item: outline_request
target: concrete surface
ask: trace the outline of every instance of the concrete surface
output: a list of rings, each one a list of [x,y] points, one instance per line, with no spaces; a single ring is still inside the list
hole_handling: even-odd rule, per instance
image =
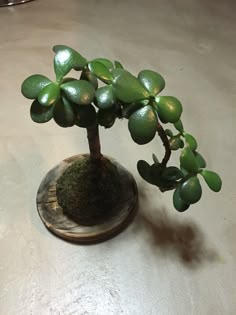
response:
[[[112,0],[65,1],[61,0],[39,0],[23,5],[0,9],[0,50],[1,62],[0,89],[1,93],[0,120],[0,315],[73,315],[213,315],[236,315],[236,225],[235,166],[236,143],[235,139],[236,91],[235,85],[236,69],[235,52],[236,46],[235,1],[177,0],[116,1]],[[103,152],[116,158],[135,174],[140,190],[140,212],[134,223],[119,236],[107,242],[93,246],[78,246],[67,243],[53,236],[45,229],[36,212],[35,197],[38,186],[45,173],[63,158],[88,150],[84,131],[74,128],[65,130],[52,123],[40,126],[31,122],[29,115],[29,102],[21,96],[20,86],[23,79],[33,73],[41,73],[53,77],[51,46],[59,43],[67,44],[76,48],[88,58],[103,56],[121,61],[135,74],[141,69],[156,69],[165,77],[167,84],[165,93],[179,98],[184,106],[183,120],[187,129],[195,134],[200,143],[200,150],[208,160],[209,168],[216,170],[221,174],[224,184],[222,192],[217,195],[206,188],[201,202],[194,206],[187,213],[179,214],[173,209],[170,192],[162,195],[139,178],[136,169],[136,161],[141,158],[151,161],[151,152],[161,155],[162,147],[156,140],[146,147],[140,147],[131,142],[126,122],[118,122],[113,130],[101,130]]]

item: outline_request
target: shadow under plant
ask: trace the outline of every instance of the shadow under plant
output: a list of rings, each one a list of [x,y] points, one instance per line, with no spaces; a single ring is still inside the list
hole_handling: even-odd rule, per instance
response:
[[[143,230],[147,236],[146,240],[150,247],[151,246],[154,251],[158,252],[158,255],[162,255],[166,257],[174,258],[179,260],[181,264],[191,268],[196,268],[205,263],[212,263],[218,261],[219,257],[216,251],[208,245],[203,233],[196,223],[189,221],[180,221],[173,217],[169,217],[165,209],[150,208],[149,198],[145,198],[145,193],[142,193],[140,197],[140,203],[138,215],[134,224],[134,229],[138,231]]]

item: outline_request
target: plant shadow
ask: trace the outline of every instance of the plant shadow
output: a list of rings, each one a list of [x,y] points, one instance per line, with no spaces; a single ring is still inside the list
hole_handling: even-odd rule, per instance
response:
[[[134,230],[140,231],[140,229],[145,231],[146,241],[152,249],[159,255],[173,259],[177,259],[181,264],[191,268],[196,268],[205,263],[211,263],[219,261],[219,256],[215,249],[208,245],[206,238],[197,224],[190,220],[186,221],[186,219],[181,221],[174,216],[169,216],[163,207],[150,207],[149,201],[147,201],[147,197],[143,191],[140,195],[139,210],[135,221]]]

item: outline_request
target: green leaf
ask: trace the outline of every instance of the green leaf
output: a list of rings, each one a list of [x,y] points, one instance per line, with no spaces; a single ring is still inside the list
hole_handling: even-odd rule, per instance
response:
[[[54,108],[53,116],[56,123],[60,126],[65,128],[66,127],[70,127],[74,125],[75,121],[75,115],[73,109],[73,105],[64,97],[62,97],[56,104]]]
[[[180,187],[180,196],[183,201],[189,204],[193,204],[199,201],[202,195],[202,189],[199,180],[197,176],[192,176],[194,177],[191,177],[182,183]]]
[[[116,118],[116,111],[112,108],[108,108],[110,109],[99,109],[97,116],[99,125],[100,125],[106,128],[110,128],[114,125]]]
[[[139,160],[137,164],[137,168],[140,175],[143,179],[149,183],[152,183],[151,178],[150,171],[150,169],[151,171],[150,166],[147,162],[143,160]]]
[[[185,145],[184,144],[183,140],[181,138],[180,141],[180,148],[184,148]]]
[[[166,129],[165,132],[168,137],[173,137],[173,133],[170,129]]]
[[[158,159],[154,153],[152,154],[152,158],[155,164],[158,164],[156,165],[160,164]]]
[[[175,186],[176,185],[175,181],[168,180],[162,176],[164,170],[162,164],[153,164],[151,167],[151,182],[152,184],[157,186],[162,192],[169,190],[172,190]]]
[[[178,185],[174,192],[173,197],[173,202],[174,206],[177,211],[182,212],[188,209],[190,205],[182,200],[181,196],[180,195],[180,186]]]
[[[123,107],[122,112],[122,116],[128,119],[131,115],[139,109],[143,107],[143,105],[139,103],[135,103],[131,104],[127,106]]]
[[[94,98],[95,94],[95,90],[92,84],[85,80],[74,80],[76,81],[69,82],[61,85],[61,88],[65,93],[68,99],[73,102],[80,105],[86,105],[91,104]]]
[[[28,78],[24,80],[21,87],[21,91],[24,97],[28,98],[29,99],[35,99],[37,98],[40,91],[45,87],[51,83],[51,81],[46,77],[45,76],[36,74],[36,75],[29,76]]]
[[[73,49],[67,46],[63,45],[57,45],[53,47],[53,50],[56,54],[54,58],[54,68],[57,80],[60,81],[67,73],[71,71],[71,69],[79,70],[83,69],[86,65],[88,61],[77,52]]]
[[[156,72],[149,70],[144,70],[140,72],[139,71],[138,78],[145,88],[149,91],[152,96],[155,96],[164,89],[165,85],[165,83],[164,79],[161,75]]]
[[[181,133],[183,133],[184,130],[183,125],[181,120],[179,120],[175,123],[174,124],[175,128]]]
[[[184,133],[184,135],[186,142],[192,151],[195,151],[197,148],[197,142],[195,138],[190,134],[186,133]]]
[[[142,85],[139,80],[130,73],[124,70],[118,69],[113,69],[116,70],[112,72],[113,76],[113,82],[112,82],[114,89],[115,94],[117,98],[121,101],[125,103],[135,103],[149,97],[149,93]]]
[[[43,106],[36,100],[32,103],[30,111],[30,115],[33,121],[37,123],[45,123],[51,120],[53,116],[53,107],[47,107]]]
[[[172,137],[169,141],[169,143],[171,150],[178,150],[181,146],[181,139],[177,136]]]
[[[108,68],[102,63],[98,61],[95,60],[88,63],[88,67],[91,72],[98,78],[102,81],[106,83],[111,83],[112,79],[112,75]]]
[[[80,80],[85,80],[91,83],[94,87],[96,90],[98,87],[98,81],[96,76],[92,73],[91,72],[89,69],[85,68],[81,73]]]
[[[50,106],[56,103],[58,100],[60,96],[60,87],[57,82],[53,82],[43,88],[39,93],[38,98],[39,103],[44,106]]]
[[[221,189],[222,185],[222,181],[220,177],[217,173],[207,170],[201,170],[200,174],[202,175],[210,189],[214,191],[215,192],[219,192]]]
[[[107,109],[113,107],[114,107],[115,101],[115,97],[113,93],[113,89],[112,85],[106,85],[108,86],[104,86],[96,90],[95,96],[96,104],[100,109]]]
[[[194,154],[199,167],[200,168],[205,168],[206,166],[206,162],[205,160],[200,153],[195,151]]]
[[[172,123],[176,123],[179,120],[182,113],[182,105],[179,100],[174,97],[168,96],[159,96],[161,97],[156,97],[155,100],[157,105],[157,109],[160,120],[164,123],[168,122]]]
[[[75,116],[76,114],[75,123],[76,125],[83,128],[87,128],[92,126],[95,125],[97,117],[96,111],[92,105],[84,106],[80,105],[82,106],[76,106],[75,109]]]
[[[113,67],[113,63],[109,60],[105,58],[97,58],[92,61],[97,61],[103,64],[106,68],[111,69],[115,68]]]
[[[190,173],[194,173],[198,171],[199,169],[199,167],[193,152],[192,151],[189,147],[187,147],[183,149],[180,156],[180,163],[181,167],[190,172]]]
[[[183,178],[183,174],[179,168],[172,166],[168,167],[167,167],[163,169],[161,176],[162,178],[168,181],[176,181],[182,178]]]
[[[114,61],[115,68],[123,69],[123,68],[122,64],[118,61]]]
[[[134,142],[141,145],[141,144],[145,144],[151,141],[154,137],[156,133],[157,127],[157,118],[151,106],[148,105],[140,109],[139,109],[131,115],[129,119],[128,126],[131,136]]]

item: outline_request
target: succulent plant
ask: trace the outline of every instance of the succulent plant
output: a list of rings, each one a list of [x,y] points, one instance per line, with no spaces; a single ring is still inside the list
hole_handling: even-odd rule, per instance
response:
[[[157,157],[153,154],[153,165],[149,164],[145,161],[139,160],[137,164],[138,171],[142,178],[151,184],[157,186],[162,192],[174,189],[173,198],[174,207],[181,212],[187,210],[191,204],[198,202],[203,194],[199,178],[203,177],[210,189],[216,192],[220,191],[222,184],[221,179],[217,173],[205,169],[206,165],[205,160],[197,150],[198,144],[195,137],[185,131],[181,119],[183,109],[181,103],[176,97],[158,95],[165,87],[164,78],[157,72],[150,70],[141,70],[137,77],[124,69],[120,62],[116,61],[114,63],[104,58],[97,58],[89,61],[72,48],[62,45],[52,47],[55,53],[54,66],[56,80],[52,81],[46,77],[38,74],[28,77],[22,84],[22,94],[27,98],[33,100],[30,111],[32,120],[37,123],[45,123],[53,119],[60,127],[71,127],[75,125],[87,129],[91,157],[98,160],[101,156],[98,129],[99,125],[110,129],[117,119],[128,118],[128,127],[132,140],[140,145],[148,144],[158,134],[165,148],[165,155],[160,163]],[[180,150],[180,166],[167,166],[172,150]],[[81,73],[79,78],[66,77],[72,69]],[[177,133],[170,129],[164,129],[163,125],[168,123],[172,124]]]

